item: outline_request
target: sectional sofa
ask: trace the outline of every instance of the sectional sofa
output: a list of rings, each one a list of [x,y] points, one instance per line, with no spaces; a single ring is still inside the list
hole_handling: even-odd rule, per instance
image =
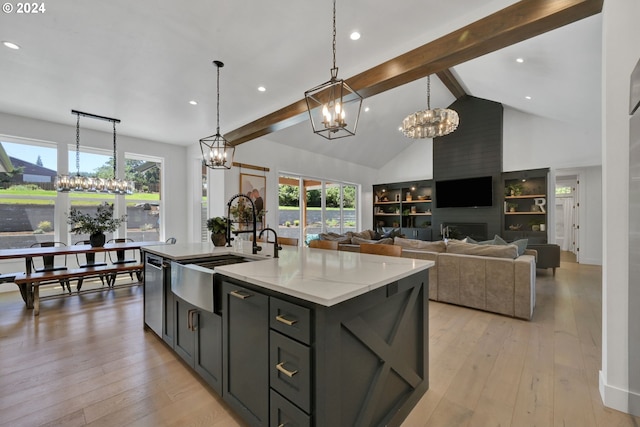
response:
[[[526,248],[526,241],[520,241],[510,244],[505,241],[476,243],[461,241],[443,241],[429,242],[399,237],[388,238],[385,242],[380,239],[366,239],[368,232],[370,237],[377,237],[369,230],[364,232],[341,235],[320,235],[320,239],[339,240],[339,250],[359,252],[359,244],[367,240],[381,244],[393,244],[403,247],[402,257],[432,260],[436,267],[429,269],[429,296],[431,300],[459,305],[528,320],[532,318],[535,305],[536,251]]]

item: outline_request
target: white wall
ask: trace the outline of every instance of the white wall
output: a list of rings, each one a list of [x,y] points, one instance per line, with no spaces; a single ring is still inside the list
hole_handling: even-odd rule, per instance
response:
[[[503,138],[503,171],[512,171],[550,167],[552,169],[602,165],[600,126],[595,125],[590,128],[581,128],[569,123],[557,121],[525,113],[505,106],[504,111]]]
[[[433,179],[433,139],[416,140],[406,139],[406,144],[398,144],[398,154],[381,168],[378,173],[376,184],[382,184],[407,181]]]
[[[628,221],[629,197],[628,193],[629,165],[628,161],[629,149],[629,80],[631,72],[640,57],[640,26],[638,22],[640,15],[640,2],[630,0],[604,1],[603,14],[603,143],[602,149],[603,209],[603,294],[602,369],[600,373],[600,392],[605,405],[623,411],[640,415],[640,394],[632,392],[629,387],[630,369],[637,373],[640,354],[629,354],[629,278]],[[636,331],[638,325],[632,325]]]

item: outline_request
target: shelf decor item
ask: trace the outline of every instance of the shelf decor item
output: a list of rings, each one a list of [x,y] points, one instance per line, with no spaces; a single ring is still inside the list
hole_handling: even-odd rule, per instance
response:
[[[330,69],[332,79],[305,92],[305,98],[313,132],[329,140],[355,135],[363,98],[343,80],[337,78],[338,70],[336,63],[336,0],[333,0],[333,68]]]

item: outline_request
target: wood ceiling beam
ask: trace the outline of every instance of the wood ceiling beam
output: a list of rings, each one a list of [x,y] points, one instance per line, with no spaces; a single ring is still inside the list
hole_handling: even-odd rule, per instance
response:
[[[435,73],[441,72],[462,63],[601,12],[604,0],[521,0],[508,7],[417,48],[345,80],[350,86],[365,98],[381,93]],[[233,144],[237,145],[299,123],[307,119],[306,101],[302,99],[296,102],[225,134],[225,138]]]
[[[453,74],[450,68],[442,71],[436,72],[437,76],[452,94],[456,100],[468,95],[464,89],[460,83]]]

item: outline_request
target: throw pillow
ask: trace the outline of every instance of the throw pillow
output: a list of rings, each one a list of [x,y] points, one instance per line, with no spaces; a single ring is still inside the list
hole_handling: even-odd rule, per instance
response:
[[[493,236],[496,243],[494,244],[499,245],[507,245],[511,244],[516,245],[516,246],[518,250],[518,256],[519,256],[523,255],[525,250],[527,247],[528,243],[528,239],[522,239],[516,240],[510,243],[507,242],[502,238],[498,235]]]
[[[498,245],[508,245],[508,244],[501,236],[497,235],[495,235],[494,238],[495,244]]]
[[[395,228],[385,232],[382,236],[382,238],[388,238],[403,237],[403,236],[399,229]]]
[[[494,239],[482,241],[476,241],[470,237],[468,236],[462,241],[469,243],[484,245],[491,245],[496,244]]]
[[[438,252],[438,253],[446,251],[446,245],[444,241],[435,241],[433,242],[414,239],[409,239],[398,237],[393,239],[393,244],[404,248],[411,249],[418,249],[425,250],[431,252]]]

